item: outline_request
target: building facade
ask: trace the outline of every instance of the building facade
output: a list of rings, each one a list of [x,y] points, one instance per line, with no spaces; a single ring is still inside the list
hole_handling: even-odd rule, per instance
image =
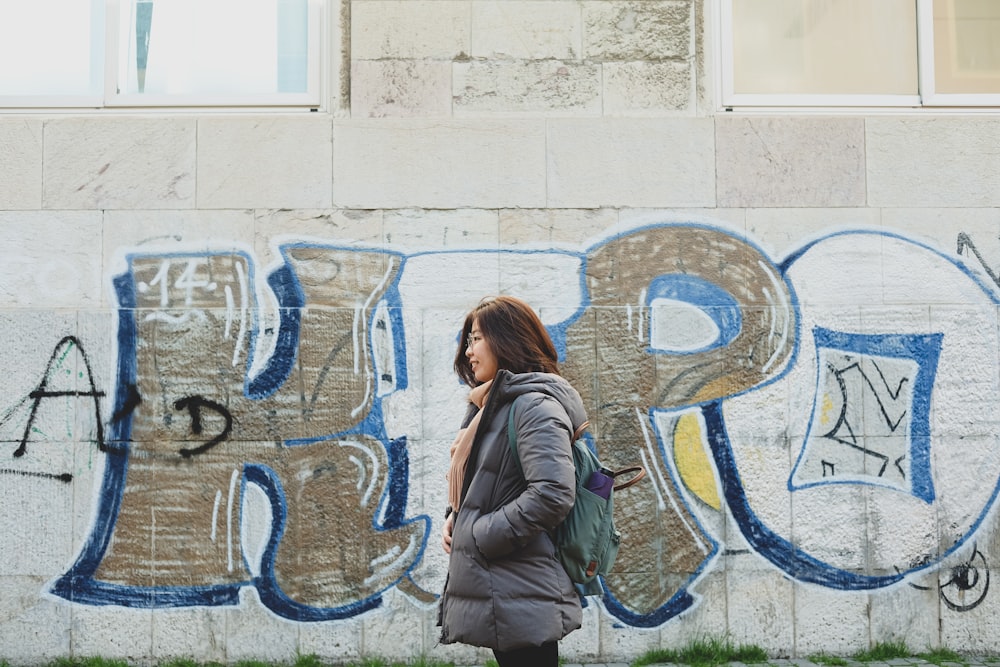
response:
[[[888,641],[973,652],[1000,652],[1000,599],[988,584],[1000,553],[996,499],[1000,483],[1000,339],[997,306],[1000,301],[1000,119],[989,106],[747,100],[732,90],[728,24],[740,31],[735,3],[712,0],[346,0],[322,4],[320,102],[312,107],[145,107],[10,109],[0,116],[0,312],[4,330],[0,476],[0,658],[17,665],[69,655],[153,662],[181,656],[210,661],[431,657],[469,665],[489,656],[479,649],[439,645],[435,603],[447,566],[440,544],[448,452],[466,397],[451,368],[463,315],[486,294],[515,294],[536,306],[590,412],[594,447],[612,464],[642,463],[650,474],[616,501],[623,547],[603,596],[587,598],[584,626],[561,644],[567,661],[628,661],[647,650],[714,636],[759,645],[773,655],[849,654]]]

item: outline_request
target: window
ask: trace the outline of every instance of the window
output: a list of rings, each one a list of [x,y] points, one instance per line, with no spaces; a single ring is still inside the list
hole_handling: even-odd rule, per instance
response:
[[[0,107],[290,106],[317,107],[320,103],[320,73],[323,0],[48,0],[44,2],[0,1],[0,59],[19,66],[0,68]]]
[[[731,106],[1000,106],[1000,1],[983,0],[720,0],[722,103]]]

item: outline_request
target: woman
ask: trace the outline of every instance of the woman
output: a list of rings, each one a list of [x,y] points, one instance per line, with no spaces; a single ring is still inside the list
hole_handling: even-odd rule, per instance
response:
[[[449,570],[438,612],[443,644],[457,642],[492,648],[500,667],[557,666],[559,640],[582,624],[580,598],[556,555],[549,532],[565,518],[575,500],[575,471],[570,444],[586,425],[586,413],[578,392],[558,374],[557,352],[540,319],[524,301],[502,295],[484,300],[466,316],[454,365],[457,375],[472,388],[465,424],[454,441],[449,472],[449,504],[442,536],[444,550],[450,554]],[[521,470],[513,458],[507,436],[509,411],[513,409]]]

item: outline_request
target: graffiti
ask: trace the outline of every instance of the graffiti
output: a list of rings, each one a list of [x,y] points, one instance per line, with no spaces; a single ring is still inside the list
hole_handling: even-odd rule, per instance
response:
[[[398,324],[378,302],[392,297],[400,266],[399,259],[331,248],[287,247],[286,265],[268,278],[279,302],[279,321],[270,358],[254,366],[256,327],[250,305],[251,265],[246,257],[235,255],[132,257],[130,271],[115,281],[119,302],[119,389],[109,441],[124,455],[107,464],[96,527],[73,567],[51,588],[55,594],[84,603],[150,607],[237,603],[240,588],[255,586],[262,601],[277,614],[298,620],[325,620],[350,616],[380,605],[382,592],[395,585],[419,597],[427,595],[407,579],[426,546],[428,518],[406,519],[407,451],[405,438],[387,442],[380,413],[381,384],[405,384],[405,372],[375,365],[392,354],[371,353],[372,330],[398,332]],[[262,548],[244,544],[242,507],[248,484],[262,490],[271,506],[257,521],[269,525]],[[177,419],[177,411],[188,413],[189,420]]]
[[[177,453],[186,458],[204,453],[227,439],[232,431],[233,423],[233,417],[224,406],[200,396],[190,396],[179,399],[173,403],[176,410],[188,410],[191,418],[191,430],[193,434],[200,435],[202,431],[201,408],[207,408],[222,416],[225,421],[224,427],[220,433],[201,446],[190,448],[181,448]]]
[[[56,399],[87,399],[91,402],[97,430],[95,438],[98,446],[102,451],[105,447],[103,429],[101,422],[101,399],[105,394],[96,388],[89,360],[77,337],[67,336],[60,340],[53,350],[40,381],[34,390],[0,417],[0,428],[19,419],[20,413],[27,410],[25,424],[17,447],[12,454],[16,460],[28,454],[28,444],[46,435],[38,429],[39,415],[44,403]],[[55,473],[27,470],[16,468],[0,468],[1,474],[53,479],[66,483],[72,482],[73,476],[71,472]],[[82,381],[84,388],[77,386]]]
[[[979,550],[977,545],[974,541],[971,547],[972,555],[955,565],[943,568],[938,583],[938,595],[948,608],[956,612],[968,612],[979,606],[985,599],[989,589],[990,571],[985,555]],[[929,586],[910,582],[910,586],[919,590],[930,590]]]
[[[820,378],[812,422],[821,432],[807,435],[801,458],[791,479],[797,489],[815,483],[871,481],[912,493],[928,502],[934,499],[929,457],[929,401],[913,399],[929,396],[936,370],[942,339],[940,334],[916,336],[842,334],[817,327],[813,332]],[[893,380],[887,377],[891,369]]]
[[[720,230],[694,226],[660,226],[625,234],[589,251],[585,269],[588,303],[567,329],[565,374],[575,382],[591,411],[591,428],[603,457],[618,467],[640,459],[651,473],[649,482],[624,491],[621,503],[648,509],[623,512],[619,526],[626,538],[614,572],[607,579],[606,607],[619,619],[637,626],[657,626],[693,605],[688,588],[718,553],[718,539],[707,533],[681,494],[679,476],[667,463],[676,422],[654,431],[657,413],[677,411],[748,390],[778,377],[794,349],[794,315],[790,290],[773,263],[751,245]],[[693,328],[664,326],[684,315],[700,319],[699,337],[683,338]],[[663,572],[684,573],[684,578],[660,576]]]
[[[990,571],[984,555],[978,549],[975,542],[972,547],[972,556],[967,560],[949,569],[950,576],[940,584],[940,597],[950,609],[960,612],[970,611],[982,603],[988,593],[990,578]]]
[[[986,273],[993,283],[1000,287],[1000,276],[990,266],[968,234],[962,232],[957,235],[957,254],[961,255],[965,252],[971,252],[978,262],[980,266]]]
[[[947,608],[966,612],[984,600],[990,583],[986,557],[974,544],[999,491],[1000,448],[977,422],[992,411],[998,362],[997,295],[958,259],[899,236],[878,231],[836,232],[812,241],[783,258],[774,258],[743,236],[702,224],[659,224],[615,234],[577,252],[500,250],[513,274],[533,277],[519,288],[564,301],[543,311],[566,374],[586,402],[597,449],[613,468],[641,462],[651,474],[619,496],[619,527],[625,537],[614,571],[604,581],[603,610],[628,627],[658,627],[697,605],[702,581],[723,556],[763,559],[789,579],[844,592],[884,589],[936,571]],[[425,575],[435,496],[411,513],[412,460],[419,460],[420,484],[434,486],[437,395],[460,390],[450,370],[420,360],[430,350],[453,350],[462,313],[488,289],[480,250],[403,253],[311,243],[290,243],[259,287],[252,258],[239,252],[135,253],[115,279],[117,364],[110,418],[94,435],[106,457],[93,526],[68,569],[51,585],[51,593],[78,604],[155,608],[239,604],[240,591],[252,588],[266,607],[280,617],[302,622],[344,619],[378,608],[391,588],[420,606],[435,600],[434,577]],[[67,336],[56,347],[37,388],[2,421],[53,400],[88,400],[99,418],[101,398],[78,340]],[[80,387],[56,382],[73,351],[81,357]],[[33,417],[29,417],[15,457],[30,452]],[[954,567],[948,559],[971,545],[973,555]],[[958,243],[986,264],[964,234]],[[414,406],[415,418],[400,417],[400,405]],[[426,420],[433,435],[408,431]],[[900,535],[933,535],[927,540],[896,539]],[[442,294],[441,275],[455,287]]]

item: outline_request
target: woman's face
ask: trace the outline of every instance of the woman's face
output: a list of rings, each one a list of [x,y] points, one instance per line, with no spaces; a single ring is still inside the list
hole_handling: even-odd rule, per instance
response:
[[[468,339],[465,353],[475,376],[476,380],[482,383],[493,379],[498,371],[498,365],[497,360],[488,342],[479,330],[478,319],[473,321]]]

